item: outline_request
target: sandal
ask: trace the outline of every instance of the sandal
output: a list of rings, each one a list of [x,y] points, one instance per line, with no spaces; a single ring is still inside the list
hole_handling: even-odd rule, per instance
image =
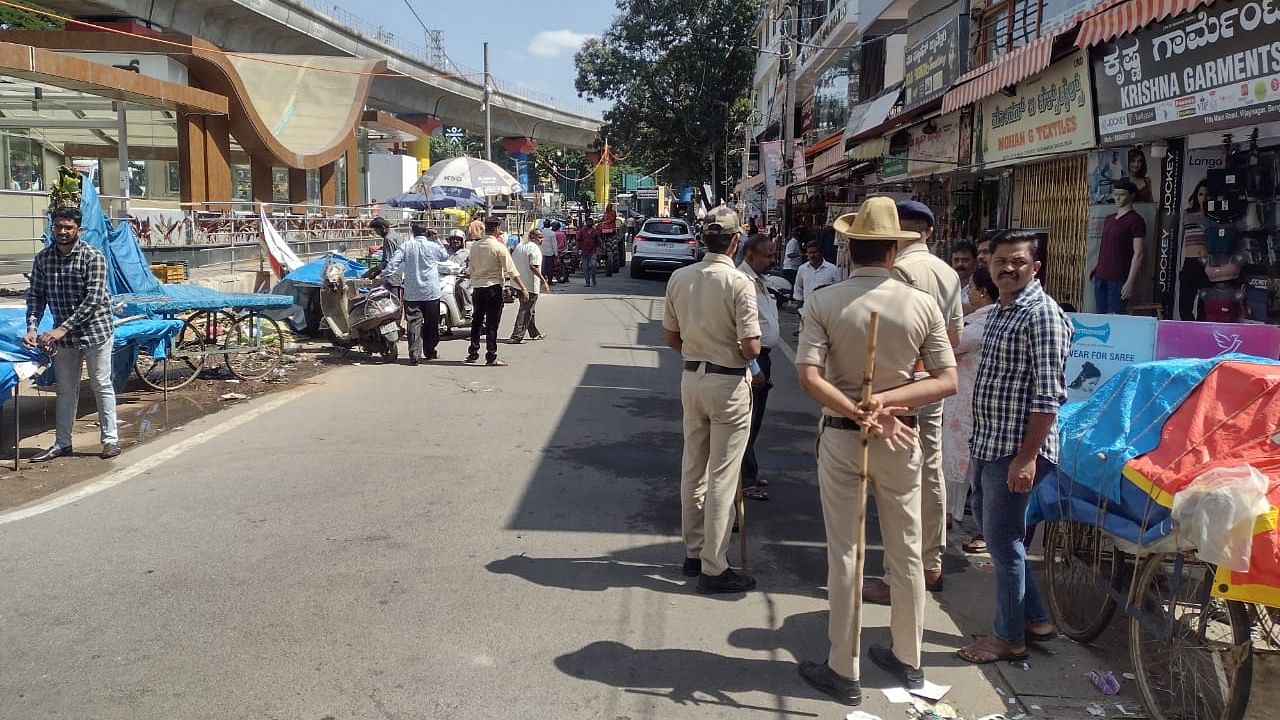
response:
[[[958,650],[957,654],[966,661],[975,664],[987,664],[1005,661],[1022,661],[1029,658],[1025,648],[1020,652],[1014,649],[1007,644],[987,636],[978,636],[973,643]]]
[[[768,501],[769,497],[768,493],[762,489],[756,486],[752,486],[744,489],[743,494],[745,498],[760,501]]]
[[[988,552],[988,545],[983,535],[979,534],[974,536],[969,540],[962,544],[962,548],[966,553],[975,554],[980,554]]]

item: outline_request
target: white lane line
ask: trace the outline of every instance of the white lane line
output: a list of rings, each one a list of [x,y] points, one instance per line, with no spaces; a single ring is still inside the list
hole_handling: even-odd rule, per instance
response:
[[[781,349],[784,355],[794,364],[796,358],[794,349],[790,347],[785,340],[780,340],[777,347]]]
[[[41,502],[0,515],[0,526],[37,516],[73,503],[121,484],[153,469],[200,445],[210,441],[277,409],[311,391],[319,385],[312,385],[305,388],[275,397],[239,415],[200,433],[187,438],[169,447],[108,475]]]
[[[649,392],[653,389],[640,388],[636,387],[614,386],[584,385],[579,385],[579,389],[598,389],[624,391]]]

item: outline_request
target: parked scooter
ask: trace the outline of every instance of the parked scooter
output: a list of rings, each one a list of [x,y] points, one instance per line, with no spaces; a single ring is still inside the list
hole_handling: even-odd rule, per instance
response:
[[[471,285],[467,270],[468,250],[460,249],[443,262],[437,263],[441,290],[440,332],[442,336],[451,334],[455,328],[470,327],[473,315]]]
[[[793,299],[792,295],[793,289],[792,283],[783,275],[781,271],[776,270],[770,272],[763,277],[764,283],[769,293],[775,298],[778,308],[781,309],[789,302]]]
[[[364,294],[357,290],[357,281],[345,278],[343,265],[336,263],[330,253],[322,270],[320,294],[321,306],[325,325],[331,334],[335,345],[345,348],[351,348],[358,344],[366,353],[379,355],[384,362],[395,362],[398,357],[399,321],[402,309],[400,301],[387,287],[379,286]]]

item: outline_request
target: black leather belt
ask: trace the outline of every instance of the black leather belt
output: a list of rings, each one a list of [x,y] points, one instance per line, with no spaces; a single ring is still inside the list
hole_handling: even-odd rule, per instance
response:
[[[855,421],[845,417],[839,416],[823,415],[823,426],[844,430],[861,431],[860,425]],[[914,416],[896,416],[898,420],[908,427],[915,427],[917,418]]]
[[[708,362],[700,361],[684,361],[684,370],[695,372],[704,367],[704,373],[728,375],[742,377],[746,376],[747,368],[735,368],[723,366]]]

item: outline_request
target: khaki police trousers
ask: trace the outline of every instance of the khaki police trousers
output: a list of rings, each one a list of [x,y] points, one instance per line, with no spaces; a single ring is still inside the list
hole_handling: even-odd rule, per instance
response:
[[[934,403],[920,407],[917,416],[917,425],[921,455],[921,487],[920,514],[922,526],[922,560],[924,571],[942,570],[942,559],[946,546],[947,495],[945,478],[942,469],[942,443],[944,412],[944,401],[940,400]],[[884,572],[884,581],[889,584],[892,572],[886,565]]]
[[[700,370],[682,372],[681,387],[684,439],[681,482],[682,532],[688,558],[701,558],[702,573],[711,576],[721,575],[728,567],[727,556],[735,513],[735,503],[743,459],[750,430],[751,404],[750,384],[746,377],[706,373]]]
[[[921,558],[920,479],[920,452],[917,446],[894,453],[882,441],[872,438],[870,445],[870,482],[879,516],[885,566],[890,570],[891,606],[891,631],[894,652],[899,660],[913,667],[920,667],[925,592]],[[855,584],[859,515],[859,494],[861,479],[861,437],[858,431],[819,427],[817,461],[828,553],[829,641],[829,667],[844,677],[859,679],[859,649],[853,643],[855,594],[861,591]]]

